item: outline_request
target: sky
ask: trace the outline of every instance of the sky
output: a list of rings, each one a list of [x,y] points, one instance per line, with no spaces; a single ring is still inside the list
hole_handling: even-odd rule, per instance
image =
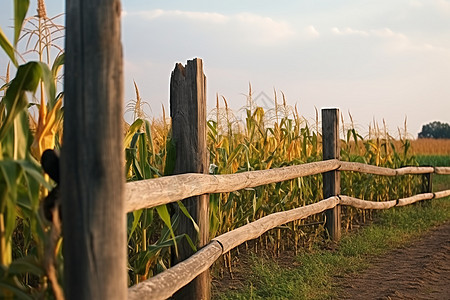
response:
[[[405,117],[411,137],[416,137],[422,126],[432,121],[450,122],[450,0],[348,0],[258,1],[254,0],[204,1],[156,1],[122,0],[122,41],[124,49],[125,91],[124,102],[135,98],[133,80],[137,83],[141,97],[152,108],[146,112],[152,117],[161,117],[161,105],[168,111],[170,74],[177,62],[185,63],[196,57],[203,59],[207,83],[208,111],[215,107],[217,95],[225,97],[230,107],[237,111],[246,105],[249,83],[252,87],[253,100],[260,106],[270,106],[276,90],[279,101],[283,92],[288,105],[295,106],[301,115],[310,120],[314,120],[315,108],[338,107],[348,123],[348,113],[363,133],[374,120],[382,126],[384,119],[389,130],[395,135],[398,127],[404,128]],[[10,37],[13,12],[12,1],[1,0],[0,27]],[[52,16],[65,11],[63,0],[47,0],[48,15]],[[6,68],[6,58],[0,55],[0,76]]]

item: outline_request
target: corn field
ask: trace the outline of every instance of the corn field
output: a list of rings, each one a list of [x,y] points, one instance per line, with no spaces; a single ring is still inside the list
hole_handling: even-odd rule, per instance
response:
[[[287,105],[283,95],[282,103],[268,110],[253,105],[251,87],[243,120],[238,122],[238,118],[229,107],[225,98],[217,98],[216,107],[209,113],[207,138],[210,157],[210,174],[227,174],[280,167],[322,160],[321,127],[317,116],[315,124],[310,124],[293,108]],[[322,175],[316,175],[234,192],[210,195],[210,238],[214,237],[270,214],[314,203],[322,199]],[[129,214],[129,228],[130,284],[135,284],[169,267],[171,251],[177,240],[187,237],[174,236],[172,229],[177,226],[177,216],[169,214],[176,209],[168,208],[146,209]],[[137,118],[130,127],[125,139],[127,160],[126,171],[128,180],[137,180],[169,175],[173,167],[174,146],[171,141],[170,120],[164,116],[151,122]],[[402,137],[396,141],[384,127],[381,131],[376,124],[370,132],[370,137],[361,137],[351,123],[341,128],[341,160],[351,161],[393,168],[419,165],[410,153],[411,147],[410,141]],[[379,201],[404,197],[420,192],[421,177],[405,176],[394,178],[349,172],[341,174],[342,193],[364,199]],[[292,249],[296,252],[303,247],[310,247],[313,241],[324,236],[324,216],[316,215],[303,220],[293,222],[270,231],[251,243],[246,243],[246,247],[255,251],[264,250],[277,255],[284,249]],[[343,226],[348,230],[372,217],[372,212],[345,206],[343,210]],[[221,271],[227,270],[232,272],[232,263],[240,249],[236,249],[225,255],[217,267]],[[138,90],[137,99],[134,103],[134,116],[142,115]]]
[[[57,92],[61,69],[64,64],[64,52],[54,42],[63,37],[63,26],[55,24],[58,16],[50,18],[46,15],[44,1],[38,1],[40,9],[37,16],[25,19],[29,5],[17,6],[14,39],[11,43],[0,29],[0,44],[18,72],[11,77],[9,64],[0,80],[0,196],[0,297],[8,299],[52,298],[61,293],[63,269],[62,241],[57,224],[45,218],[45,198],[56,185],[42,171],[39,161],[45,148],[61,148],[64,91]],[[217,98],[216,106],[209,114],[207,134],[211,174],[229,174],[254,170],[261,170],[322,160],[321,128],[316,110],[316,120],[311,124],[299,114],[296,107],[288,106],[283,94],[279,105],[276,97],[274,108],[264,109],[253,104],[251,87],[242,119],[229,108],[225,98]],[[229,193],[210,195],[210,230],[211,238],[273,213],[313,203],[323,198],[321,174]],[[129,286],[135,284],[157,274],[171,266],[171,257],[177,254],[177,243],[184,238],[195,248],[189,236],[176,236],[174,232],[178,222],[178,213],[188,214],[182,203],[141,210],[127,214]],[[158,119],[148,120],[143,112],[144,104],[135,83],[136,97],[126,108],[133,114],[133,122],[125,128],[123,144],[126,159],[124,175],[128,181],[156,178],[173,174],[175,160],[175,146],[171,136],[171,125],[163,107],[163,115]],[[346,126],[343,118],[341,134],[341,159],[394,168],[418,164],[411,151],[411,143],[406,137],[406,129],[396,140],[387,132],[385,124],[381,129],[375,124],[369,129],[369,136],[360,136],[352,124]],[[416,193],[422,184],[419,176],[387,177],[347,172],[341,175],[342,194],[379,201],[403,197]],[[284,249],[298,250],[311,246],[313,241],[324,236],[324,216],[316,215],[307,219],[290,223],[272,230],[245,246],[257,252],[263,250],[277,255]],[[343,207],[343,226],[348,230],[372,217],[372,212]],[[217,269],[232,271],[233,260],[238,254],[239,248],[224,255],[217,265]],[[27,44],[24,55],[19,55],[18,45],[21,41]],[[36,56],[36,60],[21,64],[29,54]]]

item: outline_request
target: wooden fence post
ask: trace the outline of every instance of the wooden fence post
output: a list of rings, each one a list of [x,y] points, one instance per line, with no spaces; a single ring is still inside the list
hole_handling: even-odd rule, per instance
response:
[[[120,0],[66,0],[66,37],[64,139],[61,156],[61,180],[62,216],[64,239],[64,275],[66,299],[127,299],[126,215],[124,211],[124,190],[125,186],[123,140],[123,73],[122,50],[120,38],[120,21],[121,13]]]
[[[431,193],[432,191],[432,181],[433,173],[425,173],[427,174],[423,174],[422,179],[422,193]]]
[[[322,109],[322,132],[323,154],[323,160],[332,159],[340,159],[340,148],[339,125],[339,109],[335,108],[329,109]],[[326,227],[331,239],[337,242],[340,238],[341,232],[341,208],[339,204],[337,206],[325,212],[326,218]],[[339,195],[340,193],[340,173],[337,171],[330,171],[323,174],[323,195],[325,199],[332,196]]]
[[[427,173],[422,175],[422,193],[432,193],[433,191],[432,183],[433,173]],[[423,201],[422,200],[421,205],[428,206],[432,205],[432,201]]]
[[[174,174],[189,173],[208,173],[209,166],[206,139],[206,78],[203,72],[203,64],[201,59],[196,58],[187,62],[187,66],[177,63],[171,76],[170,91],[170,113],[172,120],[172,133],[176,149],[176,160]],[[199,248],[209,243],[209,194],[183,199],[183,203],[201,230],[197,233],[190,219],[180,212],[180,216],[177,234],[187,233],[192,239],[195,245]],[[174,295],[176,299],[210,299],[210,275],[208,269]],[[176,260],[181,261],[191,256],[193,251],[185,239],[179,243],[179,256]]]

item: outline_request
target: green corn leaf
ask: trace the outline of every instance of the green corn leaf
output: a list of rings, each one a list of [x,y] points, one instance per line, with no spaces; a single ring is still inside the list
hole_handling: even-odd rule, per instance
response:
[[[13,121],[13,132],[12,130],[14,144],[13,151],[13,158],[17,160],[22,160],[29,156],[29,137],[30,133],[29,128],[29,119],[27,110],[22,110]]]
[[[129,243],[132,237],[132,236],[138,225],[140,220],[140,218],[143,212],[143,209],[135,211],[132,212],[133,220],[129,234],[128,239],[128,243]]]
[[[20,35],[22,31],[23,22],[27,14],[30,2],[29,0],[14,0],[14,23],[15,21],[14,28],[14,45],[17,45]]]
[[[158,214],[161,219],[165,224],[168,228],[172,237],[174,240],[174,246],[176,254],[177,257],[178,255],[178,249],[175,240],[175,236],[171,222],[170,215],[169,213],[166,205],[161,205],[156,207]]]
[[[130,148],[126,148],[125,151],[126,163],[125,168],[125,172],[126,176],[127,176],[134,159],[136,156],[136,151],[138,150]]]
[[[176,149],[174,141],[172,139],[168,139],[166,143],[166,151],[167,151],[164,168],[164,176],[170,175],[173,174],[175,168],[176,154]]]
[[[46,64],[39,62],[30,62],[26,64],[19,66],[15,77],[12,81],[2,101],[5,103],[7,114],[6,118],[1,125],[0,132],[0,142],[2,141],[9,129],[13,124],[14,120],[20,112],[26,108],[28,104],[27,98],[25,92],[35,92],[41,79],[44,81],[45,89],[48,99],[53,99],[55,96],[55,85],[52,79],[51,72]]]
[[[28,300],[33,300],[33,298],[20,288],[18,287],[16,282],[11,279],[12,282],[0,281],[0,294],[1,297],[5,296],[6,298],[6,295],[1,293],[2,289],[4,291],[9,291],[13,293],[14,297],[13,299]]]
[[[16,275],[29,273],[33,274],[37,276],[40,276],[45,274],[45,272],[40,265],[38,261],[36,256],[32,256],[30,255],[25,257],[19,258],[14,260],[9,267],[8,272],[10,274],[14,274]]]
[[[188,211],[184,205],[181,201],[177,201],[178,204],[180,209],[186,217],[190,219],[193,225],[193,226],[197,233],[199,233],[199,228],[197,224]]]
[[[233,162],[241,152],[242,151],[247,148],[244,144],[239,144],[232,152],[229,156],[227,160],[227,168],[229,168]]]
[[[37,163],[37,162],[32,159],[32,157],[31,157],[26,160],[22,160],[16,161],[16,162],[29,177],[34,179],[34,180],[48,189],[51,189],[52,187],[50,183],[46,181],[42,173],[41,172],[40,167]]]
[[[7,159],[9,160],[0,160],[0,185],[2,188],[2,197],[0,200],[0,212],[4,212],[6,207],[7,207],[8,199],[13,199],[13,195],[16,195],[17,191],[17,181],[20,175],[18,170],[17,165],[14,161]]]
[[[14,48],[9,41],[1,28],[0,29],[0,46],[2,47],[6,54],[17,68],[18,64],[18,63],[15,57],[15,50]]]
[[[143,179],[147,179],[151,178],[151,173],[147,157],[148,153],[146,139],[146,135],[142,132],[139,136],[138,150],[139,154],[139,164],[141,168]]]
[[[142,221],[142,225],[143,229],[147,229],[150,228],[154,219],[154,209],[152,208],[148,208],[150,209],[145,209],[143,215],[144,216]]]
[[[186,239],[192,250],[195,252],[197,251],[197,249],[192,240],[189,236],[190,235],[184,234],[184,236]]]
[[[154,143],[152,135],[151,128],[149,121],[145,120],[145,131],[149,145],[149,150],[152,156],[153,161],[155,161],[155,158]]]
[[[51,71],[52,73],[53,78],[56,79],[58,75],[58,73],[60,69],[65,63],[65,53],[63,53],[56,57],[53,63]]]
[[[124,147],[128,147],[135,135],[141,127],[143,123],[143,120],[141,119],[137,119],[137,120],[133,122],[133,123],[130,127],[124,139]],[[134,148],[134,146],[129,146],[132,148]]]

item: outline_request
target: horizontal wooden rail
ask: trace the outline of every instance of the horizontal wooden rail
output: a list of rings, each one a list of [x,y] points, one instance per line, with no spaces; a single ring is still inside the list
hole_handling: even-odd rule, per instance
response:
[[[392,200],[380,202],[370,201],[360,199],[348,196],[342,195],[340,195],[340,205],[352,206],[356,208],[365,209],[388,209],[395,206],[397,204],[397,200]]]
[[[370,201],[342,195],[328,198],[319,202],[302,207],[272,214],[214,238],[208,245],[204,247],[191,257],[169,269],[147,280],[129,288],[128,293],[128,299],[135,300],[145,298],[151,295],[152,299],[167,299],[213,264],[221,255],[240,245],[246,241],[257,238],[267,231],[281,225],[295,220],[299,220],[334,207],[339,204],[352,206],[356,208],[367,209],[387,209],[396,206],[403,206],[425,200],[450,196],[450,190],[445,190],[434,193],[426,193],[396,200],[392,200],[381,202]]]
[[[445,190],[443,191],[436,192],[434,193],[436,200],[437,198],[441,198],[445,197],[450,196],[450,190]]]
[[[246,241],[257,238],[267,231],[281,225],[295,220],[299,220],[334,207],[340,202],[337,196],[331,197],[316,203],[290,210],[274,213],[231,231],[223,234],[213,239],[214,240],[219,242],[223,247],[223,252],[225,253]]]
[[[437,174],[446,175],[450,175],[450,167],[435,167],[434,170],[435,168],[435,173]]]
[[[327,209],[334,207],[339,203],[339,197],[332,197],[316,203],[287,211],[275,213],[264,217],[258,220],[221,235],[213,239],[210,243],[188,259],[161,273],[147,280],[129,288],[128,299],[144,299],[150,295],[152,299],[165,299],[171,296],[179,289],[192,280],[215,262],[220,255],[247,241],[258,237],[267,231],[288,222],[308,217],[308,216],[322,212]]]
[[[342,195],[340,198],[341,199],[339,204],[344,205],[348,205],[352,206],[356,208],[365,209],[387,209],[396,206],[403,206],[411,204],[419,201],[428,200],[435,198],[435,193],[424,193],[413,196],[396,200],[393,200],[378,202],[363,200],[356,198]]]
[[[221,245],[217,241],[213,241],[187,259],[159,274],[143,282],[133,286],[128,289],[128,299],[133,299],[138,300],[151,298],[155,300],[160,299],[166,299],[173,295],[177,291],[190,282],[196,277],[210,267],[223,253]]]
[[[406,167],[395,169],[381,167],[354,162],[350,162],[340,161],[341,165],[339,169],[341,171],[352,171],[377,175],[391,176],[406,175],[434,173],[436,168],[432,167]]]
[[[380,167],[354,162],[345,162],[334,159],[325,161],[315,162],[281,168],[222,175],[211,175],[190,173],[132,182],[126,183],[125,202],[125,207],[126,213],[144,208],[149,208],[173,202],[195,196],[210,193],[219,193],[236,191],[241,189],[259,186],[266,184],[279,182],[305,176],[318,174],[335,170],[361,172],[378,175],[393,176],[409,174],[424,174],[428,173],[445,174],[450,174],[450,167],[407,167],[395,169]]]
[[[127,183],[125,196],[126,202],[126,212],[134,211],[139,209],[153,207],[173,202],[194,196],[210,193],[217,193],[230,192],[252,187],[279,182],[305,176],[318,174],[329,171],[336,170],[341,165],[338,160],[323,161],[272,169],[223,175],[214,175],[196,174],[190,173],[132,182]]]

